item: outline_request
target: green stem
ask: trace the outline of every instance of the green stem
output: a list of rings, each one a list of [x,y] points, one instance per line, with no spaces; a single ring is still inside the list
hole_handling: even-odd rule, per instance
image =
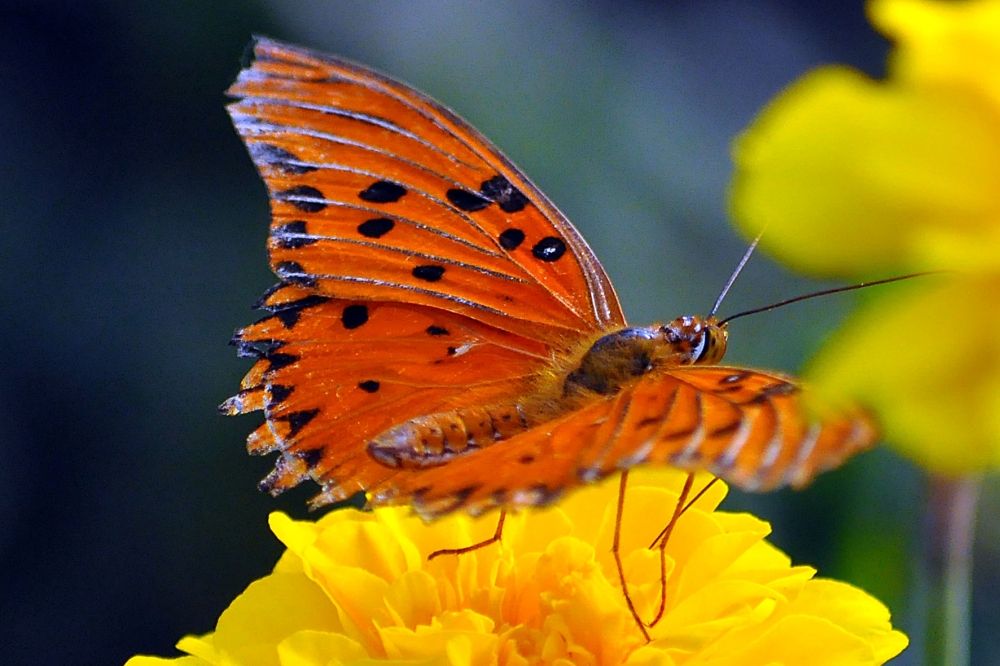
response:
[[[928,664],[942,664],[946,666],[968,666],[970,659],[972,564],[976,509],[982,477],[975,475],[955,478],[932,477],[928,510],[928,530],[926,542],[925,566],[933,599],[928,636]]]

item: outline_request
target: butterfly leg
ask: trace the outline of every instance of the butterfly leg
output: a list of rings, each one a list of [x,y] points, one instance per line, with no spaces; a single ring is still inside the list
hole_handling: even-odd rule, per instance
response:
[[[715,477],[711,480],[688,502],[687,498],[693,485],[694,473],[689,473],[676,503],[674,513],[667,525],[657,536],[650,545],[650,549],[658,547],[660,551],[661,579],[661,598],[659,608],[654,618],[646,625],[651,628],[661,620],[665,611],[667,578],[666,573],[666,560],[665,549],[669,538],[679,518],[689,509],[718,481],[720,477]]]
[[[688,474],[675,506],[673,514],[667,525],[658,535],[650,545],[650,549],[659,545],[661,576],[660,606],[655,616],[646,626],[652,628],[659,622],[665,611],[667,590],[666,559],[665,548],[670,535],[679,518],[689,505],[684,505],[693,485],[694,472]]]
[[[620,540],[625,496],[628,474],[628,470],[623,470],[621,474],[612,550],[623,594],[628,608],[636,624],[646,641],[650,642],[651,638],[644,623],[640,617],[629,594],[620,551]]]
[[[487,539],[462,548],[450,549],[443,549],[432,552],[428,557],[428,561],[442,555],[459,555],[474,551],[500,541],[505,520],[506,514],[506,509],[501,509],[497,525],[493,536]]]

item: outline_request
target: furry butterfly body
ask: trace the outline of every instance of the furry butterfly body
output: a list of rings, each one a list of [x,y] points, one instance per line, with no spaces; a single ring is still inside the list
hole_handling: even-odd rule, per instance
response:
[[[810,419],[795,381],[778,373],[717,365],[725,353],[726,331],[711,318],[683,317],[664,325],[629,327],[604,269],[574,227],[514,165],[467,123],[414,89],[348,61],[261,38],[254,43],[255,62],[241,73],[229,93],[240,100],[228,107],[235,125],[268,188],[273,216],[269,245],[272,268],[281,280],[257,305],[270,315],[238,332],[233,340],[243,354],[257,359],[237,394],[221,406],[229,414],[263,410],[266,421],[247,439],[251,453],[280,453],[275,469],[261,484],[274,494],[312,478],[322,487],[314,505],[337,502],[363,490],[370,504],[409,503],[428,519],[452,511],[545,504],[572,487],[642,463],[667,464],[690,470],[707,469],[747,490],[802,484],[874,442],[875,428],[863,411],[847,408]]]

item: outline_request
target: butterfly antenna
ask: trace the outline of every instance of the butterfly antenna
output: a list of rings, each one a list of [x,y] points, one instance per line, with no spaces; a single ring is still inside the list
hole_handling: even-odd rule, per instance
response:
[[[723,300],[755,250],[765,230],[762,230],[752,242],[746,251],[729,279],[719,295],[709,315],[710,318],[717,312]]]
[[[773,310],[797,302],[823,296],[886,284],[918,277],[940,273],[947,271],[926,271],[874,281],[864,282],[847,286],[828,289],[791,298],[765,306],[743,311],[730,316],[717,323],[722,327],[732,320],[750,315]]]

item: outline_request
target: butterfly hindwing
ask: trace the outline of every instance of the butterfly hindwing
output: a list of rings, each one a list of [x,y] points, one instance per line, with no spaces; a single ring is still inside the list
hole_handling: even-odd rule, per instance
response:
[[[265,489],[278,493],[310,477],[322,484],[329,501],[342,499],[383,479],[389,472],[370,458],[363,445],[380,432],[407,419],[468,404],[488,404],[509,398],[510,392],[527,392],[531,379],[546,360],[546,346],[446,311],[411,305],[351,301],[322,297],[295,285],[287,285],[271,292],[260,305],[272,314],[238,332],[234,342],[247,352],[260,356],[237,395],[222,406],[224,411],[232,414],[263,410],[267,420],[248,438],[248,447],[255,455],[282,451],[276,471],[264,482]]]

